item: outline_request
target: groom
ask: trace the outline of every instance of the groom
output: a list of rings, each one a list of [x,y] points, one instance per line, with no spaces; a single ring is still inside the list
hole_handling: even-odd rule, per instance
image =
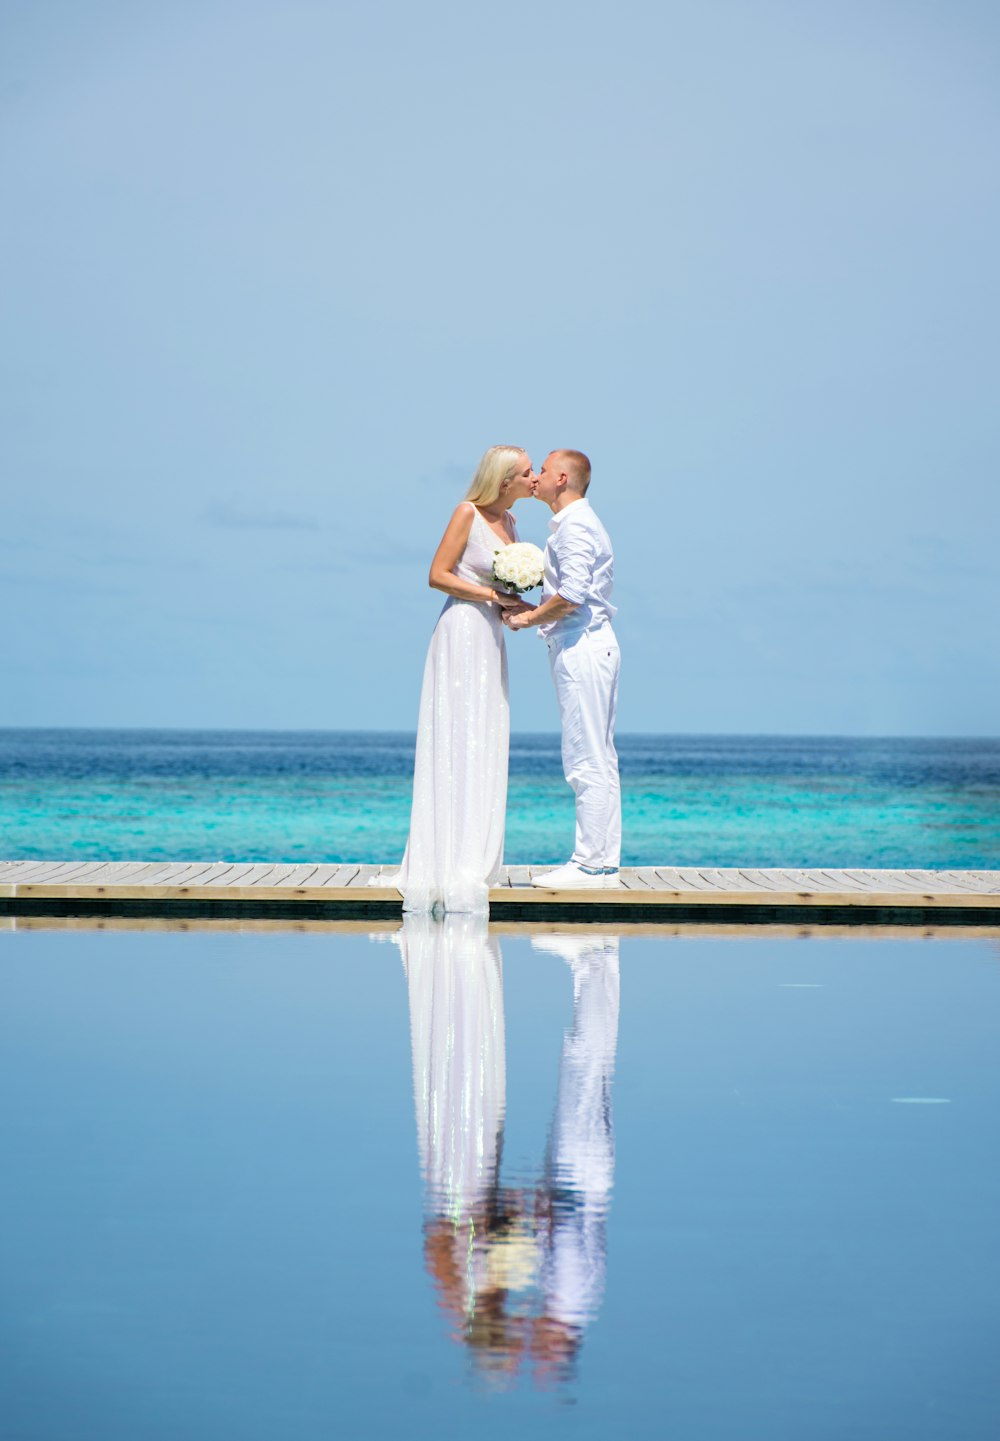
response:
[[[586,499],[591,473],[590,461],[581,451],[559,450],[549,453],[535,481],[535,497],[548,505],[553,514],[545,555],[545,573],[542,601],[536,608],[503,616],[512,631],[537,625],[547,644],[560,712],[564,772],[576,795],[576,837],[572,860],[556,870],[533,878],[532,885],[545,888],[611,888],[620,885],[621,811],[618,760],[613,738],[621,654],[612,626],[613,551],[608,534]]]

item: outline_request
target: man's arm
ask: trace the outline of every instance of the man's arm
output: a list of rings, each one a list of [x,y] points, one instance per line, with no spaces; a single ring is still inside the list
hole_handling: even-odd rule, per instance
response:
[[[557,592],[537,607],[514,614],[505,611],[503,618],[508,627],[513,630],[519,630],[557,620],[577,609],[577,604],[566,599]]]
[[[520,629],[555,621],[575,611],[586,599],[591,590],[596,554],[592,538],[585,526],[565,522],[556,534],[553,545],[557,587],[556,593],[534,609],[526,611],[510,619],[510,629]]]

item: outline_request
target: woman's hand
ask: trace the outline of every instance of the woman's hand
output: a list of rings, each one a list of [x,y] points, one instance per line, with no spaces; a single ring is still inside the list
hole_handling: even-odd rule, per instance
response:
[[[531,608],[525,603],[521,597],[513,593],[500,590],[494,590],[495,603],[506,613],[515,613],[520,610]]]

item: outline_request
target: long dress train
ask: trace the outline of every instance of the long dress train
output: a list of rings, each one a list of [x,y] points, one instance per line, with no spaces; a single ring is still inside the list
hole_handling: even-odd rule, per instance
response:
[[[449,597],[438,619],[427,654],[420,700],[410,832],[400,872],[379,880],[402,891],[404,910],[425,913],[434,910],[488,914],[488,889],[499,880],[503,856],[509,745],[509,712],[507,660],[500,609],[492,604]],[[454,574],[480,585],[493,585],[492,562],[502,544],[474,506],[470,536]]]

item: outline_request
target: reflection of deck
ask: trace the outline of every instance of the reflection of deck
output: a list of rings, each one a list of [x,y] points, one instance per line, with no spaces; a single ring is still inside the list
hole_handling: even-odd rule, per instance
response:
[[[1000,919],[1000,871],[768,869],[646,867],[622,871],[622,888],[608,891],[553,891],[531,887],[531,877],[549,867],[508,866],[501,885],[491,892],[491,914],[495,920],[673,923],[682,921],[775,922],[822,924],[996,924]],[[373,865],[23,861],[0,863],[0,914],[40,915],[289,916],[336,918],[390,918],[400,913],[400,897],[395,888],[368,884],[381,870]]]

